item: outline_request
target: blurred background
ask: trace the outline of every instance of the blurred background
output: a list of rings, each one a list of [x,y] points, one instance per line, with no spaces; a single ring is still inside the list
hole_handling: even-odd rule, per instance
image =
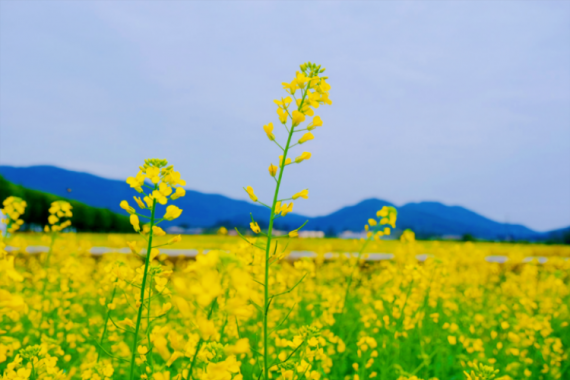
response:
[[[307,229],[329,236],[361,231],[370,213],[385,204],[393,204],[400,210],[399,229],[412,228],[422,237],[503,240],[561,240],[570,225],[570,3],[561,1],[319,2],[215,2],[1,1],[0,6],[0,176],[0,196],[23,193],[37,205],[28,212],[29,229],[42,225],[50,198],[65,197],[90,207],[74,223],[80,230],[115,231],[129,228],[117,203],[133,196],[123,179],[136,174],[145,157],[167,158],[188,182],[189,195],[180,203],[185,212],[172,231],[193,233],[246,224],[251,211],[264,223],[264,212],[249,202],[243,187],[252,186],[263,200],[269,198],[275,184],[266,171],[270,163],[276,164],[279,151],[268,140],[261,126],[278,121],[273,100],[285,96],[280,82],[290,81],[301,63],[311,61],[326,66],[334,105],[318,109],[325,125],[314,133],[315,138],[293,154],[310,151],[313,158],[286,171],[284,196],[309,188],[311,198],[295,202],[295,214],[283,220],[283,229],[310,218]]]

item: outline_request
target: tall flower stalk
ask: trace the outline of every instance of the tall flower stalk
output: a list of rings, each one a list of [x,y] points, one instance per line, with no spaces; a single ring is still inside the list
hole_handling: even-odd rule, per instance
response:
[[[342,312],[342,316],[346,310],[354,274],[357,271],[360,260],[366,248],[372,240],[379,240],[383,236],[389,236],[391,232],[390,226],[395,229],[395,227],[397,216],[397,211],[395,207],[389,206],[384,206],[382,209],[377,211],[376,215],[378,219],[370,218],[364,228],[366,231],[366,238],[362,238],[362,244],[356,255],[356,259],[349,276],[347,277],[345,293]]]
[[[296,77],[289,83],[283,83],[283,88],[291,95],[273,102],[278,106],[277,113],[280,120],[287,132],[287,140],[283,146],[277,142],[273,130],[273,123],[269,123],[263,127],[270,141],[274,142],[282,152],[278,159],[279,169],[271,163],[269,169],[270,176],[274,178],[276,184],[271,206],[260,201],[251,187],[244,188],[253,201],[261,204],[270,210],[270,215],[267,233],[262,232],[257,222],[252,218],[250,225],[253,232],[266,237],[265,244],[256,242],[252,243],[244,237],[248,242],[264,251],[264,277],[263,282],[264,302],[262,310],[263,322],[263,378],[266,380],[270,378],[269,370],[270,368],[268,348],[268,325],[270,305],[274,298],[281,294],[272,295],[269,286],[269,272],[271,264],[277,261],[280,257],[277,253],[277,241],[272,249],[274,223],[277,218],[284,216],[293,211],[293,202],[285,203],[300,198],[308,199],[308,189],[303,190],[286,199],[279,199],[279,193],[286,167],[294,161],[289,157],[290,149],[314,139],[311,131],[323,125],[320,116],[314,116],[314,110],[322,104],[333,104],[329,97],[330,85],[325,81],[329,78],[320,75],[326,70],[320,66],[309,62],[300,66],[301,70],[296,73]],[[304,152],[295,158],[294,163],[300,163],[311,158],[311,152]],[[288,233],[289,238],[296,237],[303,225]],[[301,125],[307,117],[313,116],[312,121],[302,129]],[[293,143],[295,133],[305,132],[297,141]],[[296,105],[291,105],[294,99]]]
[[[55,242],[59,232],[71,226],[72,208],[71,204],[66,201],[59,200],[51,203],[51,207],[49,209],[48,223],[44,228],[44,232],[51,234],[50,243],[45,262],[43,264],[45,275],[41,293],[41,309],[42,311],[39,325],[40,331],[40,340],[44,332],[42,325],[45,317],[45,313],[43,309],[43,302],[45,298],[45,293],[48,285],[49,279],[48,273],[52,254]]]
[[[133,379],[135,375],[135,361],[137,352],[144,356],[147,352],[146,348],[139,349],[139,333],[143,316],[143,309],[147,306],[148,323],[150,323],[150,301],[152,293],[152,288],[148,287],[147,305],[145,305],[145,298],[147,291],[147,280],[149,273],[149,263],[160,254],[157,246],[153,246],[153,237],[158,236],[165,236],[165,231],[157,225],[165,220],[171,221],[181,216],[182,210],[176,206],[172,205],[167,206],[164,216],[160,219],[156,217],[157,204],[166,205],[169,200],[175,200],[185,195],[183,186],[187,183],[180,178],[180,173],[173,170],[173,166],[168,166],[168,161],[161,159],[147,159],[136,176],[128,178],[126,182],[144,197],[133,197],[140,209],[150,211],[150,216],[139,213],[124,200],[120,203],[121,207],[130,214],[130,221],[135,231],[139,232],[147,241],[146,257],[142,272],[141,289],[139,299],[136,300],[137,313],[131,354],[129,379]],[[136,241],[128,244],[135,254],[139,253],[136,247]],[[141,226],[139,217],[148,219],[150,223]],[[168,241],[168,244],[181,240],[179,236]],[[146,194],[144,189],[148,189]]]

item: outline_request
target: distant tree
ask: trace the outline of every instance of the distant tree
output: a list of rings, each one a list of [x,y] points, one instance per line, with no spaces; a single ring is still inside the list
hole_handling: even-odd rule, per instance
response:
[[[84,232],[132,232],[132,228],[127,216],[114,213],[107,209],[91,207],[80,202],[56,196],[52,194],[26,188],[22,186],[13,184],[0,175],[0,202],[12,195],[20,197],[26,201],[28,205],[23,216],[24,220],[28,226],[44,226],[47,222],[51,202],[62,199],[71,203],[73,210],[72,225],[77,231]]]
[[[471,234],[467,233],[462,236],[462,241],[467,242],[472,242],[476,241],[475,237]]]

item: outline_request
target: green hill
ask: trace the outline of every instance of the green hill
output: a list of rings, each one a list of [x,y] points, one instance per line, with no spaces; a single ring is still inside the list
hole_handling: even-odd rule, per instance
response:
[[[49,214],[48,210],[52,202],[56,200],[66,200],[72,205],[73,209],[72,226],[79,232],[132,232],[133,230],[129,222],[129,217],[115,213],[107,209],[92,207],[80,202],[51,194],[26,188],[22,186],[13,184],[0,175],[0,202],[10,196],[16,196],[25,200],[28,206],[23,217],[25,224],[22,229],[23,231],[32,229],[46,225]]]

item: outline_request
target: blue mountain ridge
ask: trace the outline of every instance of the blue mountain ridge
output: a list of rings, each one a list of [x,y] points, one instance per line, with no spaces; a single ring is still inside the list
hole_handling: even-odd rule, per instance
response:
[[[132,198],[137,193],[123,181],[107,179],[86,173],[68,170],[52,166],[43,165],[26,167],[0,166],[0,174],[10,182],[29,188],[76,200],[92,206],[106,208],[117,213],[126,214],[119,206],[120,200],[128,200],[133,204]],[[540,239],[549,233],[539,233],[521,225],[499,223],[460,206],[448,206],[438,202],[407,203],[398,208],[397,229],[411,229],[421,236],[437,236],[470,234],[477,238],[492,239],[503,239],[507,237],[532,240]],[[247,225],[250,221],[250,214],[263,226],[268,224],[269,213],[266,208],[246,201],[236,200],[219,194],[207,194],[187,189],[186,196],[175,201],[176,205],[184,210],[181,217],[167,225],[178,225],[185,224],[192,227],[212,227],[220,224],[233,225]],[[293,213],[276,220],[276,228],[294,229],[309,219],[306,229],[338,233],[346,230],[361,231],[366,221],[385,205],[394,206],[391,202],[373,198],[362,201],[355,205],[345,207],[328,215],[317,217],[308,217]]]

